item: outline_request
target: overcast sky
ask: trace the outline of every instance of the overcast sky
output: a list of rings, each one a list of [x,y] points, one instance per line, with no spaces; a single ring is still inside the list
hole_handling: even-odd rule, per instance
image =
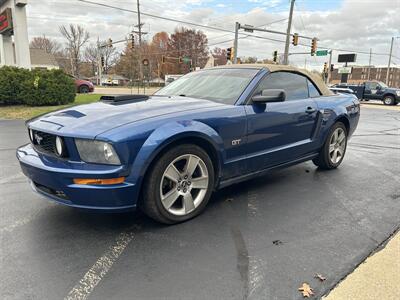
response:
[[[394,65],[400,66],[400,0],[296,0],[295,4],[292,31],[304,35],[318,38],[320,46],[331,48],[369,52],[370,48],[376,54],[389,54],[391,37],[398,37],[395,41],[392,61]],[[141,0],[141,11],[176,19],[232,30],[236,21],[247,24],[280,31],[286,31],[289,6],[289,0]],[[84,26],[91,33],[91,39],[94,43],[99,35],[101,40],[111,38],[115,40],[124,39],[137,23],[137,14],[93,5],[74,0],[29,0],[27,8],[29,33],[30,37],[44,35],[63,41],[58,30],[59,25],[72,23]],[[256,56],[260,59],[267,58],[271,59],[274,49],[280,53],[284,51],[284,43],[276,42],[243,36],[239,41],[239,56]],[[150,39],[155,32],[162,31],[173,32],[176,27],[183,25],[179,23],[142,16],[143,30],[149,33],[144,37]],[[197,28],[203,30],[209,38],[209,44],[225,48],[232,45],[233,33]],[[327,57],[312,57],[308,55],[294,55],[290,57],[291,63],[302,66],[306,63],[308,68],[321,68]],[[90,0],[129,9],[136,10],[136,0]],[[372,65],[387,65],[389,55],[372,55]],[[369,55],[360,53],[357,56],[357,64],[368,65]],[[285,36],[259,32],[254,34],[283,41]],[[295,47],[291,46],[290,52],[309,52],[309,48],[299,46]],[[310,44],[309,40],[300,40],[300,43]],[[339,52],[334,50],[334,63]]]

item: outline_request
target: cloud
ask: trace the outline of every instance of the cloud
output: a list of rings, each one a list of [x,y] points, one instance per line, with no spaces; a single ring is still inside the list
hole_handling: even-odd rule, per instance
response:
[[[371,47],[376,53],[389,53],[391,36],[399,36],[398,16],[400,15],[400,6],[396,0],[381,0],[378,4],[374,1],[343,0],[341,4],[337,9],[326,11],[316,11],[304,9],[300,1],[295,7],[292,32],[297,32],[303,35],[319,37],[319,45],[340,49],[358,50],[368,52]],[[28,1],[28,27],[30,37],[44,35],[63,41],[57,27],[70,23],[81,24],[90,31],[93,43],[99,37],[103,40],[110,37],[114,40],[122,39],[133,29],[133,25],[137,23],[137,18],[135,14],[87,4],[79,1],[63,0]],[[222,7],[227,2],[207,0],[155,0],[141,2],[141,11],[171,18],[220,27],[233,31],[235,22],[257,26],[264,25],[271,22],[288,17],[288,11],[276,12],[272,13],[266,6],[275,7],[282,4],[287,4],[287,0],[247,0],[257,6],[249,4],[248,12],[238,12],[232,13],[235,2],[230,2],[230,9]],[[256,56],[260,58],[271,58],[273,51],[283,52],[284,44],[265,40],[242,36],[239,42],[239,54],[246,56]],[[180,23],[163,20],[142,16],[142,20],[145,24],[143,30],[148,32],[146,38],[150,40],[152,35],[159,31],[172,32]],[[301,55],[294,55],[290,57],[292,63],[303,65],[306,58],[308,66],[322,67],[326,57],[319,58]],[[203,30],[208,36],[211,44],[233,39],[233,34],[200,28],[196,28]],[[122,0],[115,4],[110,4],[130,9],[136,10],[136,5],[130,0]],[[388,56],[374,55],[372,59],[373,64],[381,65],[387,63]],[[278,22],[267,27],[279,31],[286,31],[287,22]],[[281,40],[286,37],[260,32],[252,34]],[[368,64],[368,55],[358,54],[358,64]],[[310,49],[302,46],[295,47],[291,46],[290,51],[295,52],[306,52]],[[400,39],[396,39],[394,54],[397,58],[400,54]],[[232,46],[232,42],[226,42],[218,45],[222,48]],[[393,62],[400,65],[400,59],[393,58]],[[301,43],[307,44],[311,41],[299,39]],[[109,1],[101,0],[95,0],[104,3],[115,3]]]

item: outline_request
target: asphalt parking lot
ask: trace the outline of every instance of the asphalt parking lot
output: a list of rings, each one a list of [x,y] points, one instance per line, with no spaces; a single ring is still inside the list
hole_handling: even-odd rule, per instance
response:
[[[363,108],[360,124],[349,144],[344,162],[339,169],[327,172],[319,171],[310,161],[266,176],[219,191],[212,199],[204,214],[184,224],[169,226],[157,224],[139,213],[109,214],[78,211],[49,202],[34,194],[21,173],[15,155],[15,148],[29,141],[23,121],[0,120],[0,195],[1,207],[0,230],[1,241],[0,294],[1,299],[264,299],[302,299],[298,289],[304,281],[309,283],[318,298],[330,290],[394,232],[400,227],[400,110]],[[318,273],[327,278],[323,283],[313,277]]]

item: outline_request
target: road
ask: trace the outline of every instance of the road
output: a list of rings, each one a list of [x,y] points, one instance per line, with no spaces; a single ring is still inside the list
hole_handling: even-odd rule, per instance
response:
[[[140,213],[108,214],[79,211],[51,203],[34,194],[21,174],[15,156],[15,148],[29,140],[22,121],[0,121],[0,181],[1,203],[0,236],[1,240],[0,299],[260,299],[303,299],[297,288],[304,282],[309,283],[318,298],[330,290],[394,232],[400,227],[400,136],[400,111],[363,107],[359,127],[350,142],[344,162],[339,169],[327,172],[317,170],[311,161],[221,190],[212,198],[206,211],[196,219],[180,225],[164,226],[151,221]],[[323,283],[313,277],[318,273],[327,278]]]

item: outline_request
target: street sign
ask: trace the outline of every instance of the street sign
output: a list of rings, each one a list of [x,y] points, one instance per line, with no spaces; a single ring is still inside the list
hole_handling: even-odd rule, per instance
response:
[[[341,67],[339,68],[338,69],[338,73],[341,74],[351,74],[352,70],[352,67]]]
[[[184,63],[187,64],[191,63],[191,58],[188,57],[184,57],[183,60]]]
[[[327,56],[328,54],[328,50],[317,50],[316,52],[316,56]]]
[[[254,32],[254,28],[253,30],[254,27],[250,25],[245,24],[243,27],[245,32],[250,32],[250,33]]]
[[[0,34],[12,34],[13,25],[12,18],[12,13],[11,8],[7,8],[1,12],[0,15]]]

